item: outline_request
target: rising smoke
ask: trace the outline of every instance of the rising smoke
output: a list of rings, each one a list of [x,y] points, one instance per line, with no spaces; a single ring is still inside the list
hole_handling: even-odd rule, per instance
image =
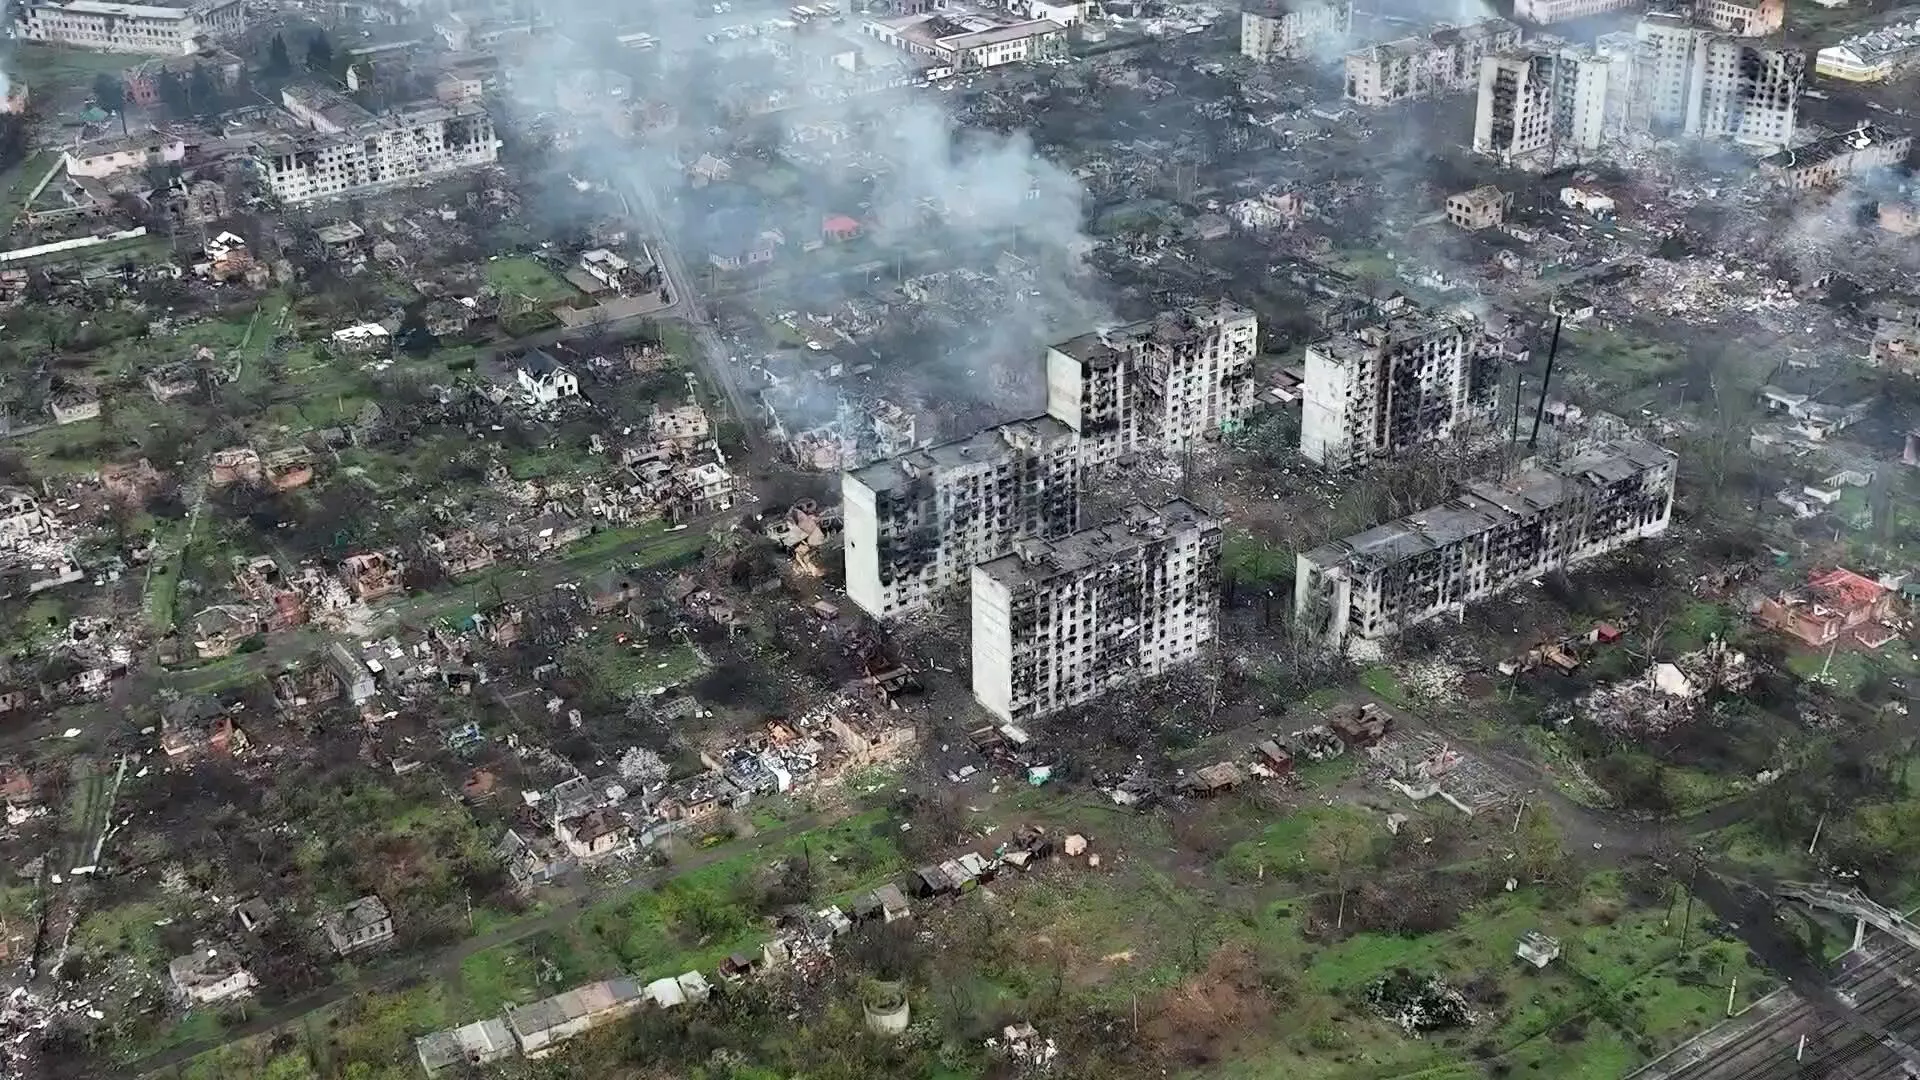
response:
[[[861,41],[858,13],[836,25],[727,37],[726,27],[763,26],[787,10],[739,3],[729,12],[699,19],[684,5],[639,12],[609,0],[568,0],[544,14],[558,24],[561,40],[513,63],[516,108],[532,114],[587,69],[652,69],[633,86],[637,98],[669,101],[679,112],[675,130],[648,138],[618,139],[585,122],[568,167],[652,185],[675,226],[683,257],[698,274],[712,221],[742,215],[785,231],[789,245],[776,259],[807,265],[798,247],[825,214],[855,216],[886,269],[877,287],[863,275],[830,276],[803,272],[807,306],[822,311],[840,299],[893,285],[894,275],[963,266],[980,273],[945,285],[971,297],[966,318],[924,321],[873,361],[883,373],[908,371],[922,398],[947,406],[992,405],[1014,412],[1033,409],[1038,387],[1043,345],[1114,320],[1082,264],[1093,244],[1083,232],[1083,188],[1075,177],[1041,156],[1024,132],[998,133],[968,128],[957,114],[962,94],[950,88],[891,87],[850,92],[846,56],[893,55],[876,41]],[[776,156],[801,163],[797,185],[774,198],[757,194],[752,176],[688,191],[684,167],[705,152],[733,159],[741,175],[765,170]],[[661,43],[639,57],[607,46],[613,28],[643,28]],[[912,393],[889,379],[889,397]]]

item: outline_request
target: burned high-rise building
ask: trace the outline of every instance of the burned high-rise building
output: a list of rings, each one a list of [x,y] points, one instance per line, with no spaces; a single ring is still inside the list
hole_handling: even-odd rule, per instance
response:
[[[965,583],[974,565],[1007,554],[1017,539],[1060,537],[1077,525],[1078,454],[1076,437],[1067,425],[1049,416],[1007,423],[955,441],[924,448],[842,474],[847,595],[874,617],[893,617],[927,606],[939,592]]]
[[[1345,99],[1364,106],[1381,107],[1402,102],[1473,90],[1478,86],[1481,59],[1519,46],[1523,35],[1520,26],[1500,18],[1486,18],[1464,26],[1441,26],[1422,34],[1354,50],[1345,56]]]
[[[1082,439],[1082,463],[1092,468],[1109,464],[1128,453],[1177,454],[1187,451],[1205,437],[1227,431],[1242,421],[1255,403],[1254,360],[1258,351],[1258,323],[1251,311],[1225,301],[1176,310],[1099,334],[1083,335],[1050,348],[1047,355],[1048,413],[1071,427]]]
[[[1609,115],[1610,105],[1619,99],[1612,86],[1629,78],[1629,65],[1602,53],[1574,46],[1537,44],[1482,60],[1473,147],[1476,152],[1493,156],[1510,165],[1545,168],[1587,159],[1601,151],[1621,119]]]
[[[1637,24],[1629,121],[1632,129],[1663,137],[1678,135],[1775,147],[1789,145],[1795,129],[1799,97],[1804,86],[1806,58],[1800,51],[1765,47],[1694,24],[1686,15],[1650,14]]]
[[[1413,308],[1307,346],[1300,445],[1304,457],[1332,468],[1398,455],[1420,446],[1452,440],[1471,422],[1491,411],[1496,390],[1491,372],[1486,370],[1484,343],[1478,326],[1470,320],[1451,318]]]
[[[1665,531],[1670,518],[1677,463],[1673,453],[1638,439],[1624,439],[1580,451],[1560,462],[1526,469],[1502,481],[1470,484],[1449,502],[1298,555],[1295,583],[1295,616],[1313,633],[1347,644],[1375,643],[1405,629],[1549,572],[1564,569]]]
[[[1006,721],[1021,721],[1041,717],[1159,674],[1196,658],[1216,637],[1219,600],[1218,577],[1222,525],[1182,499],[1154,508],[1137,503],[1120,520],[1053,541],[1021,540],[1010,554],[976,567],[972,573],[972,666],[975,695],[984,707]]]

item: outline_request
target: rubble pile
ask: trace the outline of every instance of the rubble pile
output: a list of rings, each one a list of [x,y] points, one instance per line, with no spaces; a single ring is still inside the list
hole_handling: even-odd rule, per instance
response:
[[[1402,968],[1381,976],[1368,985],[1365,995],[1366,1003],[1380,1016],[1398,1025],[1406,1034],[1416,1037],[1429,1032],[1469,1027],[1478,1019],[1461,993],[1436,975],[1424,975]]]
[[[1653,664],[1638,678],[1594,689],[1579,700],[1580,711],[1593,723],[1611,732],[1640,736],[1661,735],[1690,723],[1712,711],[1721,696],[1740,693],[1753,683],[1754,669],[1746,655],[1716,639],[1700,650],[1677,657],[1674,661]]]

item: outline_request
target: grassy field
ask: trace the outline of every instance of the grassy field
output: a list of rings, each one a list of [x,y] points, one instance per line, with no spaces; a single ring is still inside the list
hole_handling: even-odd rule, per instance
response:
[[[24,208],[34,188],[56,160],[53,154],[43,151],[31,154],[12,169],[0,175],[0,223],[10,224]]]
[[[485,275],[489,284],[504,294],[526,295],[541,304],[559,304],[576,298],[582,295],[574,287],[532,257],[513,256],[494,259],[486,264]]]
[[[576,677],[593,684],[607,694],[621,699],[649,695],[685,682],[702,671],[705,666],[700,654],[692,646],[682,643],[649,646],[637,641],[619,642],[614,631],[607,630],[572,643],[562,649],[560,658],[564,667]]]

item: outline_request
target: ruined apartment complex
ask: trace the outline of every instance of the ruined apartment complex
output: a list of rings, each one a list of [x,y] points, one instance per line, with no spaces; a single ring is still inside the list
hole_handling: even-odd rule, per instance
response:
[[[1005,721],[1016,722],[1039,718],[1159,674],[1194,659],[1215,637],[1219,602],[1218,573],[1222,531],[1220,523],[1181,499],[1156,508],[1137,503],[1119,520],[1056,540],[1017,540],[1012,553],[972,568],[971,639],[973,686],[980,704]]]
[[[1522,37],[1521,27],[1504,19],[1487,18],[1465,26],[1441,26],[1429,32],[1352,51],[1345,56],[1345,98],[1363,106],[1376,107],[1474,89],[1479,83],[1480,63],[1485,57],[1518,47]]]
[[[329,112],[304,113],[289,99],[289,110],[309,123],[312,133],[266,136],[255,146],[254,157],[267,184],[282,203],[295,204],[358,195],[495,163],[500,145],[490,115],[477,106],[428,107],[378,116],[359,110],[353,116],[336,116]]]
[[[1302,456],[1333,468],[1394,456],[1421,445],[1452,440],[1477,416],[1491,413],[1497,386],[1477,328],[1460,320],[1413,308],[1376,323],[1311,344],[1306,351],[1301,438]]]
[[[1315,549],[1296,557],[1295,616],[1313,632],[1349,645],[1375,645],[1399,631],[1550,572],[1572,566],[1665,531],[1670,518],[1676,471],[1675,454],[1638,439],[1622,439],[1578,451],[1556,463],[1527,467],[1503,481],[1473,483],[1444,504]]]
[[[1255,62],[1292,61],[1305,59],[1326,48],[1344,41],[1350,33],[1353,9],[1352,0],[1266,0],[1242,9],[1241,53]]]
[[[1132,453],[1183,453],[1203,437],[1236,425],[1254,405],[1258,322],[1250,312],[1233,304],[1219,303],[1173,311],[1157,318],[1064,342],[1047,351],[1047,413],[846,472],[842,480],[848,596],[874,617],[893,617],[924,607],[940,592],[962,585],[975,565],[1010,554],[1017,539],[1055,539],[1077,528],[1077,493],[1082,473],[1110,466]]]
[[[1603,35],[1591,48],[1544,38],[1481,60],[1473,149],[1514,166],[1545,169],[1594,159],[1612,142],[1637,136],[1662,138],[1680,136],[1770,147],[1786,146],[1793,136],[1805,70],[1805,57],[1792,50],[1767,47],[1746,39],[1745,27],[1765,25],[1759,14],[1745,19],[1717,4],[1692,14],[1653,14],[1641,19],[1634,32]]]

